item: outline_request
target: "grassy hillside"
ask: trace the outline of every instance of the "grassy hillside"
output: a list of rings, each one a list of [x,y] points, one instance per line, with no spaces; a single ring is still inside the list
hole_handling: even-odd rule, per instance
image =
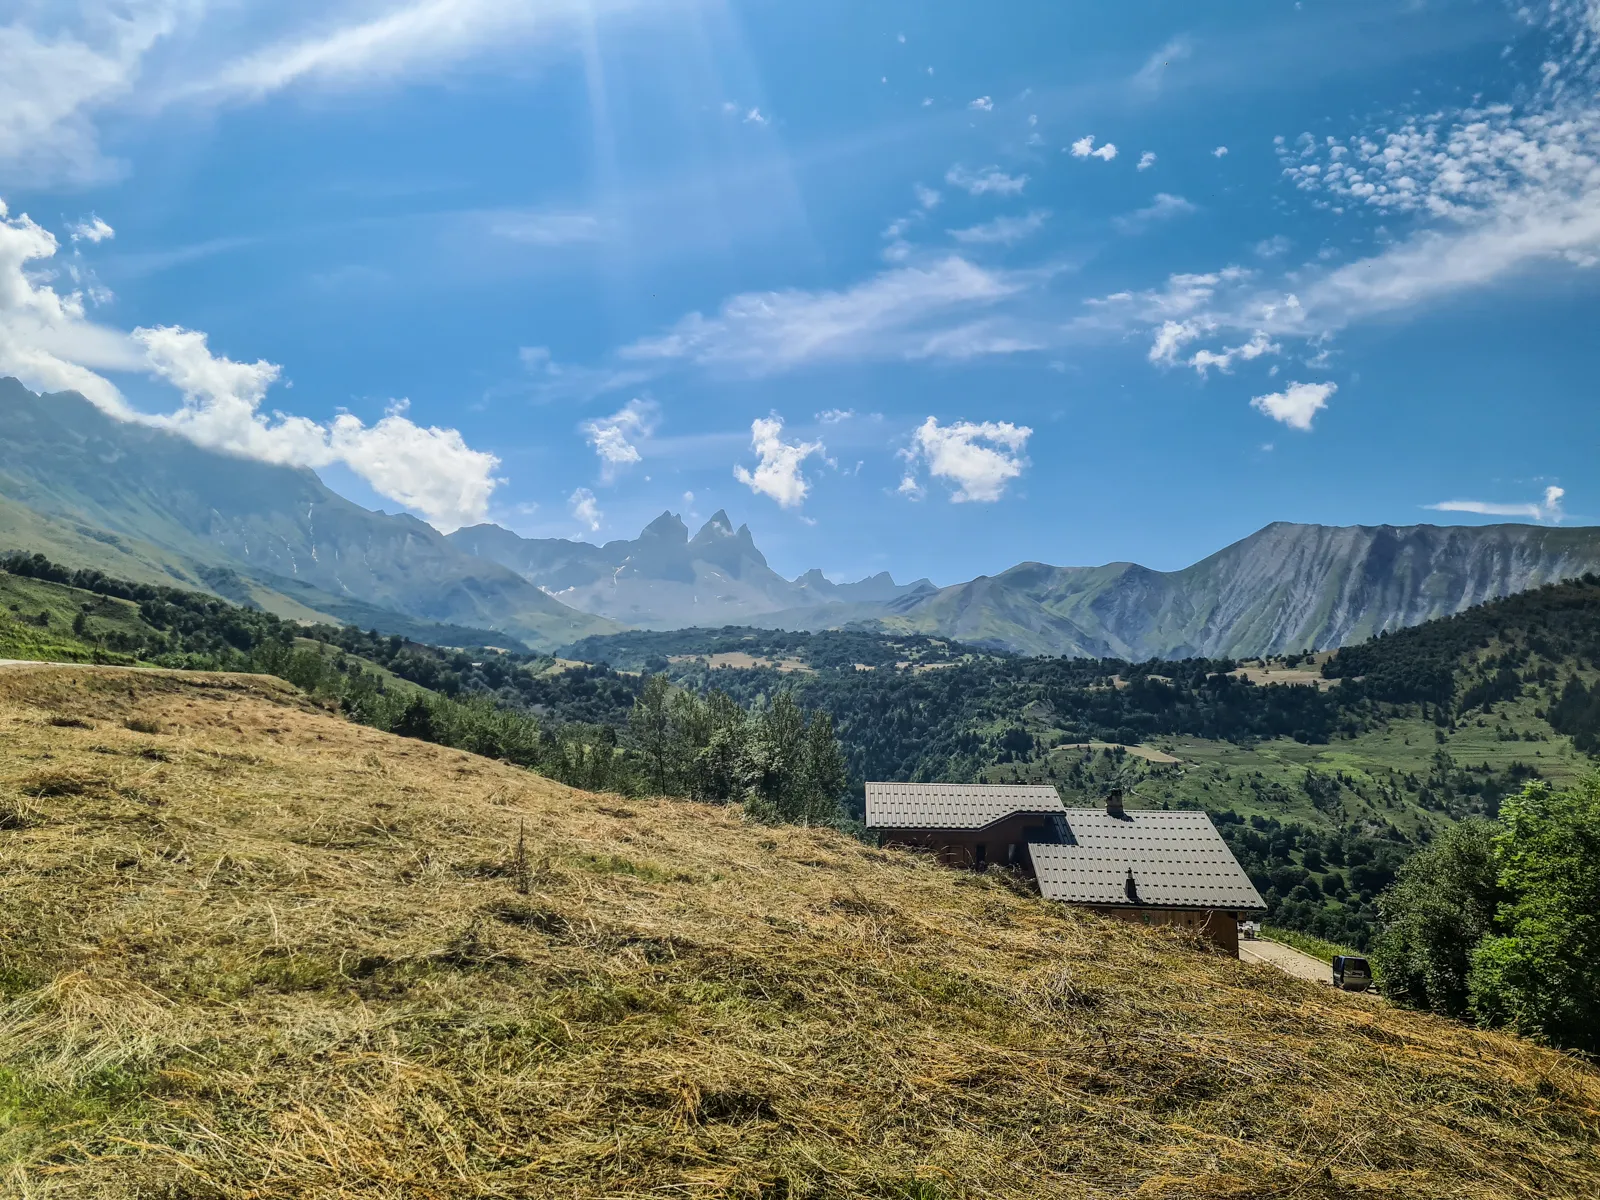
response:
[[[430,526],[414,518],[370,512],[328,490],[312,472],[207,450],[176,434],[110,418],[76,393],[34,394],[14,379],[0,378],[0,497],[29,513],[5,544],[49,553],[87,548],[83,536],[70,546],[28,540],[60,529],[89,530],[106,552],[84,564],[122,575],[124,565],[171,567],[189,580],[218,571],[234,571],[251,589],[264,588],[317,612],[366,621],[326,607],[344,596],[371,613],[398,612],[423,622],[505,630],[521,641],[551,645],[620,626],[568,608],[507,569],[461,552]]]
[[[0,1176],[12,1194],[103,1197],[506,1196],[1175,1197],[1591,1197],[1600,1186],[1600,1073],[1568,1057],[1223,959],[1175,936],[1101,921],[827,831],[745,826],[736,809],[582,794],[500,764],[349,725],[267,679],[78,668],[7,668],[0,676]]]

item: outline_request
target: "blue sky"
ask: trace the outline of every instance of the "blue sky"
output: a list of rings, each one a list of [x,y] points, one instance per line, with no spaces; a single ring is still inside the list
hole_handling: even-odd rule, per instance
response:
[[[78,388],[108,411],[244,454],[309,466],[359,503],[420,513],[442,528],[489,518],[531,536],[629,537],[662,509],[749,522],[777,569],[956,581],[1028,560],[1180,567],[1275,519],[1341,524],[1593,519],[1600,231],[1599,2],[1562,0],[1535,17],[1493,0],[1089,4],[734,0],[374,0],[256,5],[203,0],[0,5],[0,369],[40,388]]]

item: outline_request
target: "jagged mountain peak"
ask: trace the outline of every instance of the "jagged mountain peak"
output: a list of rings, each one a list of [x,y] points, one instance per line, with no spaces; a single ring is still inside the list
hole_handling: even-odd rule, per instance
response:
[[[665,511],[641,530],[640,539],[649,538],[674,543],[686,543],[688,539],[688,530],[681,517],[669,511]]]
[[[725,537],[734,536],[735,532],[730,519],[725,510],[719,509],[701,528],[694,536],[693,544],[700,545]],[[747,525],[741,527],[741,531],[746,537],[750,537]]]

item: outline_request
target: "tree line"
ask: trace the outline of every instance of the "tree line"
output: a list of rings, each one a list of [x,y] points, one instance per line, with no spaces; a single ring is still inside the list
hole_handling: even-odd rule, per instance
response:
[[[1600,779],[1597,775],[1560,791],[1535,782],[1504,802],[1496,821],[1468,820],[1452,826],[1400,868],[1398,882],[1379,899],[1383,928],[1373,953],[1388,997],[1398,1002],[1491,1027],[1501,1027],[1591,1055],[1600,1054]]]
[[[35,554],[0,557],[0,570],[136,603],[146,629],[138,635],[119,629],[117,651],[154,664],[182,669],[241,671],[273,675],[336,707],[352,720],[389,732],[509,762],[583,789],[682,796],[714,802],[741,802],[753,818],[769,822],[846,825],[847,769],[829,715],[809,712],[783,691],[744,707],[722,692],[696,695],[674,686],[662,674],[627,680],[608,670],[544,671],[550,660],[484,653],[482,658],[353,627],[297,626],[268,613],[187,591],[113,579],[97,571],[72,571]],[[78,637],[97,637],[86,608],[73,623]],[[376,663],[416,687],[392,686],[368,663]],[[603,720],[573,718],[587,710]]]

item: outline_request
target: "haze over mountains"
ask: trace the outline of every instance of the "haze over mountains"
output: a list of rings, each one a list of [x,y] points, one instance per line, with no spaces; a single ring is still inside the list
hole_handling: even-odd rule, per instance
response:
[[[506,566],[570,606],[640,627],[661,628],[755,622],[776,616],[785,621],[804,620],[801,613],[837,604],[878,604],[930,594],[937,589],[926,579],[899,586],[887,571],[854,583],[834,584],[815,568],[791,581],[774,571],[755,544],[748,524],[735,529],[725,511],[718,510],[691,539],[682,518],[667,511],[648,525],[635,540],[614,540],[601,546],[561,539],[526,539],[493,524],[474,526],[448,535],[457,547]]]
[[[0,549],[38,550],[69,566],[94,566],[119,577],[196,586],[294,618],[348,622],[444,644],[520,643],[547,649],[630,626],[654,629],[733,624],[812,630],[847,625],[930,634],[1025,653],[1123,657],[1240,656],[1343,645],[1556,580],[1600,570],[1600,529],[1521,525],[1332,527],[1275,523],[1183,570],[1162,573],[1129,562],[1072,568],[1030,563],[941,589],[925,579],[900,585],[887,573],[839,585],[815,569],[789,580],[771,568],[749,531],[719,511],[692,536],[680,517],[665,512],[634,538],[604,543],[524,538],[492,524],[444,535],[416,518],[372,512],[333,493],[313,473],[200,448],[175,433],[112,419],[74,392],[37,396],[13,379],[0,379]]]

